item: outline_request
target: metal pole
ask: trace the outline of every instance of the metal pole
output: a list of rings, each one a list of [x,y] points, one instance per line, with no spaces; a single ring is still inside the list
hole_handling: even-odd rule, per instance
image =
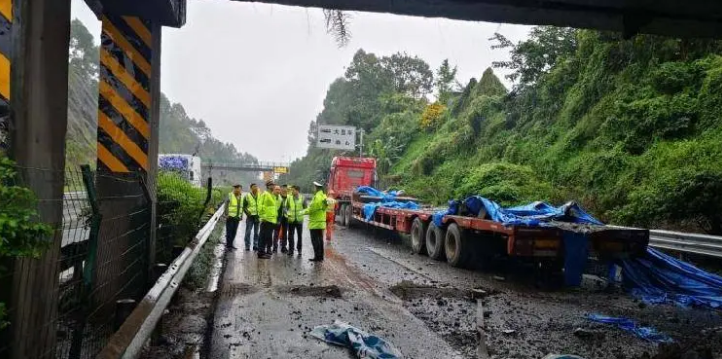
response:
[[[363,127],[360,131],[360,150],[359,157],[363,157],[363,140],[364,130]]]

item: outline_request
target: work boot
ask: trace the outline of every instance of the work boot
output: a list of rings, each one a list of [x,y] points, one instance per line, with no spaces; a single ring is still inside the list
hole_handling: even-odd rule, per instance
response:
[[[287,254],[289,257],[292,256],[293,256],[294,252],[292,251],[288,251]]]
[[[282,247],[281,250],[282,253],[287,253],[288,250],[286,249],[288,248]]]

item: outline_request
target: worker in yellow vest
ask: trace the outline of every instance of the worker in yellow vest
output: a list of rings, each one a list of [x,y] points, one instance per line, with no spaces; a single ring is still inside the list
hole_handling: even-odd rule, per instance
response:
[[[295,185],[291,186],[291,192],[286,199],[284,215],[287,219],[287,223],[288,229],[287,233],[288,243],[288,255],[292,256],[294,252],[294,232],[297,233],[298,238],[295,242],[298,256],[301,256],[302,252],[302,242],[303,220],[302,212],[307,206],[306,200],[300,193],[300,187]]]
[[[328,206],[326,194],[324,192],[322,184],[318,182],[313,182],[315,189],[314,197],[308,207],[302,213],[309,216],[309,229],[314,252],[314,257],[308,260],[315,262],[320,262],[324,260],[323,232],[326,228],[326,211]]]
[[[226,247],[231,251],[236,249],[234,242],[237,232],[239,224],[243,214],[242,209],[243,204],[242,187],[239,183],[233,186],[233,191],[228,196],[228,203],[225,210],[226,224]]]
[[[259,195],[258,184],[252,183],[250,187],[250,192],[245,195],[243,202],[243,211],[246,216],[245,235],[244,239],[246,251],[249,251],[251,246],[251,231],[253,231],[253,250],[258,251],[259,231],[259,226],[260,222],[258,210],[258,205]]]
[[[273,232],[277,225],[278,221],[278,215],[277,198],[280,194],[280,187],[271,181],[266,182],[266,191],[259,197],[258,206],[258,210],[260,221],[260,236],[258,252],[258,259],[266,259],[270,258],[273,236]]]
[[[331,197],[327,197],[326,221],[326,240],[329,241],[332,239],[333,232],[335,227],[335,214],[336,200]]]

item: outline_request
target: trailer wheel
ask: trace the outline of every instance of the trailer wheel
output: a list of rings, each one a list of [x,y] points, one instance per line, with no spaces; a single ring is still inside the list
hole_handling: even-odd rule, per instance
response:
[[[426,254],[426,236],[428,228],[428,224],[424,222],[424,221],[417,217],[412,223],[411,230],[411,241],[412,251],[416,254]]]
[[[467,240],[456,223],[451,223],[447,229],[444,242],[445,255],[448,263],[454,267],[462,267],[466,265],[468,261],[467,260],[471,249]]]
[[[344,225],[349,228],[353,220],[353,209],[351,204],[347,204],[344,208]]]
[[[432,222],[431,222],[428,227],[426,234],[426,249],[428,254],[432,259],[439,260],[444,260],[444,240],[445,234],[443,229],[438,227]]]

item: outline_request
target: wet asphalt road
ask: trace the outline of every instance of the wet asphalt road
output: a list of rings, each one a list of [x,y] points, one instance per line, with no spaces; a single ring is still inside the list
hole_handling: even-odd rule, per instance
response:
[[[572,290],[541,291],[535,287],[528,268],[516,267],[497,273],[457,269],[423,256],[413,255],[397,236],[385,231],[372,231],[361,228],[348,229],[337,226],[334,239],[325,246],[326,261],[319,264],[308,262],[312,252],[308,231],[304,232],[304,257],[290,257],[279,253],[269,260],[258,260],[253,253],[240,250],[226,254],[226,268],[220,282],[218,300],[209,347],[209,358],[353,358],[347,349],[330,346],[306,334],[316,325],[329,324],[338,319],[389,340],[408,358],[479,358],[479,323],[490,358],[540,358],[551,353],[575,354],[587,358],[640,358],[656,354],[658,347],[617,329],[588,322],[583,315],[590,313],[629,317],[647,325],[653,325],[683,343],[722,342],[722,337],[702,338],[700,331],[722,325],[720,312],[686,309],[669,306],[646,307],[621,292],[609,293],[602,289],[602,282],[591,277],[585,279],[583,287]],[[586,334],[578,337],[572,333],[580,327]],[[236,243],[242,247],[242,226]],[[722,351],[713,345],[713,349],[722,359]]]

